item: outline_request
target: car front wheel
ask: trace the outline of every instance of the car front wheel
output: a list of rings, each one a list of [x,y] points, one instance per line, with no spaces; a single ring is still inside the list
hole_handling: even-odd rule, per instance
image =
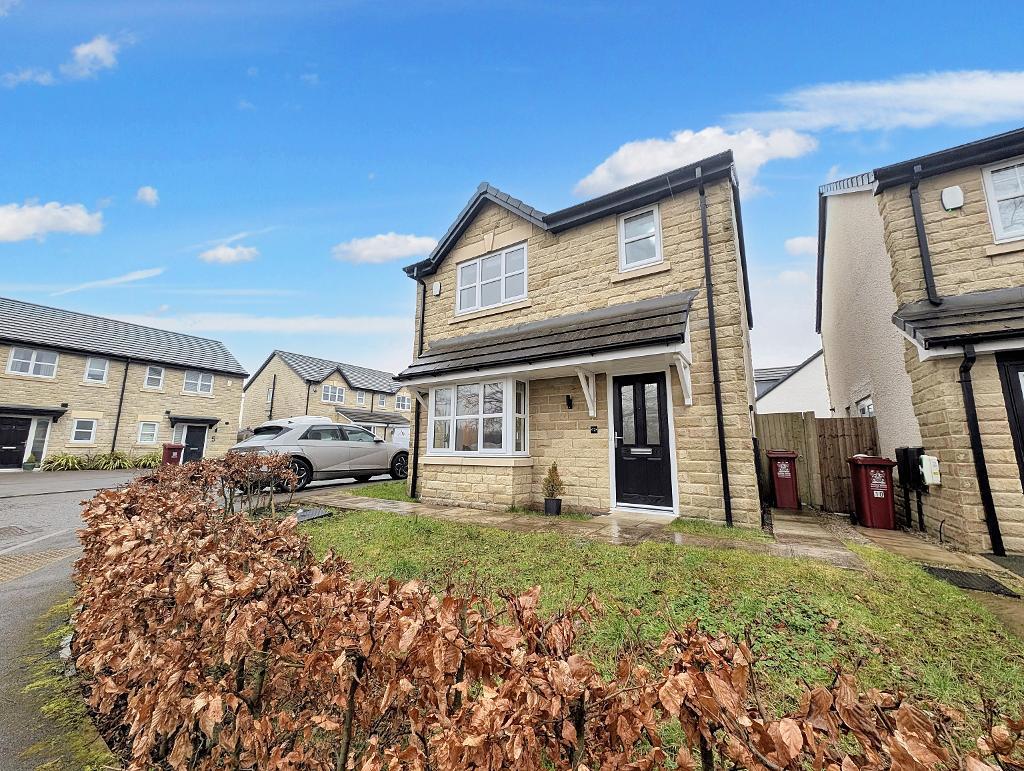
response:
[[[395,479],[407,479],[408,473],[409,462],[407,453],[398,453],[392,460],[390,470],[391,476]]]
[[[293,493],[303,490],[309,483],[312,479],[313,470],[309,463],[303,459],[299,458],[293,458],[291,462],[291,469],[296,476],[297,480],[292,489]]]

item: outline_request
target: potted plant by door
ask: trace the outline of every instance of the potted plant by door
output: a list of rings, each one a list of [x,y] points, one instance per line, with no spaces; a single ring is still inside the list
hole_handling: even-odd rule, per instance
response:
[[[38,463],[36,456],[34,454],[30,454],[22,464],[22,469],[25,471],[33,471]]]
[[[564,491],[564,484],[559,474],[556,462],[552,463],[542,483],[542,490],[544,497],[544,511],[546,515],[559,515],[561,512],[561,506],[562,502],[561,497]]]

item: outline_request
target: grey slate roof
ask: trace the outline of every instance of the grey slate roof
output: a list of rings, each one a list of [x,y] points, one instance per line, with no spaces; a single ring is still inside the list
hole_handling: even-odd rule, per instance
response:
[[[823,355],[823,349],[819,349],[798,365],[793,366],[767,369],[755,370],[755,389],[756,387],[755,399],[759,399],[774,390],[817,358]],[[780,371],[784,373],[771,382],[760,383],[761,379],[758,373],[774,373]]]
[[[652,345],[682,342],[691,303],[697,292],[691,290],[651,299],[516,325],[502,329],[437,341],[408,368],[396,376],[399,380],[440,375],[519,363],[530,363],[583,354]]]
[[[892,319],[895,324],[925,349],[947,345],[955,345],[1024,336],[1024,287],[1012,287],[944,297],[941,305],[936,306],[925,300],[903,305],[893,315]]]
[[[406,425],[410,425],[409,419],[398,413],[383,411],[372,411],[363,409],[343,407],[336,407],[336,413],[343,416],[348,419],[357,424],[363,424]]]
[[[779,381],[787,377],[796,369],[798,365],[792,365],[790,366],[754,369],[754,376],[756,392],[756,397],[760,397],[764,391],[775,385]]]
[[[245,377],[247,372],[221,342],[180,333],[157,329],[111,319],[0,297],[0,340],[61,350],[158,363],[194,369],[207,370]]]
[[[279,350],[275,350],[250,380],[251,382],[274,356],[278,356],[305,381],[319,383],[336,371],[340,372],[353,389],[390,393],[396,393],[402,386],[394,380],[392,373],[367,368],[342,362]]]

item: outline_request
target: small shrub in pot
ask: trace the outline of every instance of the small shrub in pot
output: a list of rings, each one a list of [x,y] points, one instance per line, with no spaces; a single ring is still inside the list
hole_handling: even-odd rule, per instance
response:
[[[542,491],[545,499],[544,506],[545,514],[550,515],[559,515],[561,512],[561,497],[564,492],[564,484],[560,476],[556,463],[552,463],[542,483]]]
[[[38,461],[35,455],[30,453],[23,463],[21,468],[25,471],[33,471],[37,465]]]

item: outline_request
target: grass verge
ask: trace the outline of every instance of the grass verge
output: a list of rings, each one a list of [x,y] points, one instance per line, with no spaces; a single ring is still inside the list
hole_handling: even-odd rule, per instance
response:
[[[349,495],[387,500],[409,502],[415,502],[416,499],[409,497],[407,493],[407,485],[405,480],[390,481],[373,483],[350,489],[344,490]]]
[[[621,647],[634,639],[656,640],[670,627],[698,617],[706,629],[741,636],[750,629],[767,702],[777,709],[790,708],[801,683],[830,682],[836,663],[848,669],[856,667],[863,686],[904,691],[917,700],[937,700],[967,714],[962,740],[977,734],[982,718],[981,696],[992,698],[1004,711],[1019,715],[1024,709],[1024,642],[1006,630],[987,610],[953,587],[932,578],[909,562],[871,547],[854,547],[867,566],[866,572],[847,571],[809,560],[782,559],[731,550],[644,543],[635,547],[619,547],[553,534],[519,533],[377,512],[346,512],[304,526],[319,554],[331,548],[352,561],[359,575],[423,578],[437,585],[450,579],[478,582],[485,591],[543,585],[543,608],[553,610],[592,588],[608,609],[581,643],[581,651],[608,669]]]
[[[729,527],[704,521],[678,518],[671,522],[669,529],[675,532],[691,535],[705,537],[760,542],[770,542],[774,540],[771,536],[759,528]]]
[[[593,515],[583,512],[576,512],[563,509],[562,513],[556,516],[547,515],[541,510],[520,506],[511,506],[506,509],[506,513],[542,517],[553,520],[589,521],[595,518]]]

